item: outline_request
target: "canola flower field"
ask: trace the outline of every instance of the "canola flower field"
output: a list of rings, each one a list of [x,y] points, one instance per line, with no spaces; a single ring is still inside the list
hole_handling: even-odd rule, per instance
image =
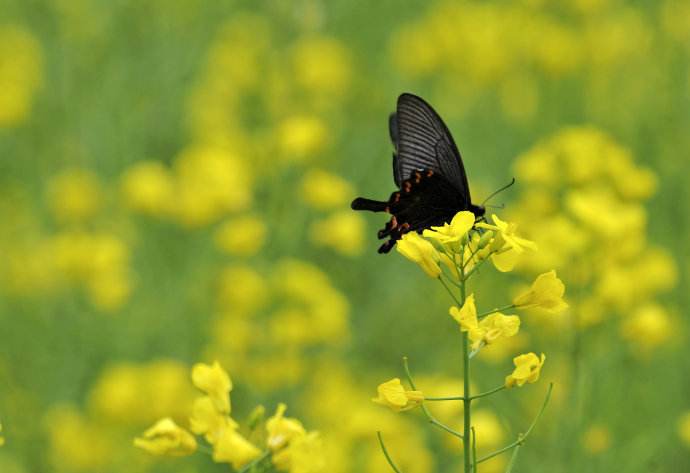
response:
[[[0,473],[371,472],[681,472],[690,470],[690,397],[688,339],[690,207],[690,3],[680,0],[624,2],[620,0],[299,1],[215,2],[198,1],[0,0]],[[360,194],[386,200],[394,189],[387,119],[402,91],[423,96],[443,116],[459,146],[476,203],[516,177],[516,184],[493,199],[485,223],[461,212],[444,227],[406,236],[389,255],[378,255],[376,232],[388,217],[351,211],[350,202]]]

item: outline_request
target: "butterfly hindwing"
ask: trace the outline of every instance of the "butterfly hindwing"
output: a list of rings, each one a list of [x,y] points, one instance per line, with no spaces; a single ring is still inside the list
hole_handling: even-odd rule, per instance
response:
[[[471,201],[467,179],[460,154],[447,127],[432,107],[421,98],[409,93],[399,95],[396,113],[392,115],[389,121],[391,138],[396,149],[394,157],[394,176],[397,185],[417,170],[430,169],[438,173],[450,182],[453,186],[462,196],[467,206]]]

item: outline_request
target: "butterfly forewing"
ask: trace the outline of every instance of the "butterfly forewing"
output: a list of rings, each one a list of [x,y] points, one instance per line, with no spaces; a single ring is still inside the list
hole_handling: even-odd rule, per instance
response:
[[[466,205],[470,205],[471,200],[466,176],[459,152],[445,124],[431,106],[422,99],[412,94],[403,94],[398,98],[397,111],[389,121],[391,136],[396,149],[396,154],[394,158],[394,177],[397,184],[410,177],[414,171],[419,170],[430,169],[440,174],[451,183],[463,197]]]

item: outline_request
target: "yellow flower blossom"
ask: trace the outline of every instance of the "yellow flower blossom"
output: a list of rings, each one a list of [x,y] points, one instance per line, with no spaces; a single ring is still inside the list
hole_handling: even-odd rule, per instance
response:
[[[690,411],[686,411],[681,414],[678,420],[677,432],[681,440],[686,447],[690,448]]]
[[[609,429],[603,425],[596,424],[591,426],[583,433],[581,441],[585,451],[592,455],[597,455],[609,449],[611,445],[611,434]]]
[[[354,194],[354,190],[350,184],[339,176],[320,169],[312,169],[307,172],[302,180],[300,188],[300,192],[302,200],[309,205],[317,209],[324,210],[331,209],[345,204],[350,200]]]
[[[361,215],[346,210],[346,211],[337,212],[323,220],[313,223],[310,228],[310,239],[315,243],[324,246],[331,247],[342,254],[349,256],[354,256],[360,254],[364,246],[364,240],[365,222]]]
[[[248,215],[229,220],[223,223],[217,230],[214,236],[214,240],[217,247],[223,251],[231,255],[239,255],[250,256],[255,254],[260,250],[264,243],[266,237],[267,231],[266,225],[263,220],[255,216]]]
[[[427,275],[433,278],[437,278],[441,275],[441,270],[439,265],[440,257],[438,252],[429,241],[423,239],[420,235],[415,232],[408,232],[396,243],[397,251],[410,260],[418,264],[424,271]]]
[[[267,440],[267,447],[273,451],[277,451],[290,444],[296,438],[305,435],[306,431],[302,425],[297,419],[284,417],[284,414],[287,408],[286,404],[280,403],[277,408],[275,414],[266,421],[266,430],[268,435]]]
[[[475,217],[473,213],[468,211],[461,211],[454,216],[450,224],[446,223],[442,226],[432,226],[431,229],[425,229],[423,233],[424,237],[435,240],[455,252],[459,252],[459,243],[468,233],[474,225],[475,221]]]
[[[0,128],[5,127],[15,126],[25,121],[30,113],[36,92],[42,81],[43,58],[40,44],[29,30],[21,26],[5,21],[0,27]]]
[[[517,307],[522,308],[530,308],[534,307],[542,309],[550,313],[555,314],[559,313],[568,308],[568,304],[563,299],[565,287],[562,281],[556,276],[556,272],[552,270],[537,277],[528,291],[518,296],[513,300],[513,304]]]
[[[273,454],[272,461],[277,470],[293,473],[318,473],[324,471],[326,465],[323,450],[322,440],[320,436],[317,432],[310,432],[294,439],[287,448]]]
[[[254,445],[234,429],[224,429],[220,434],[213,446],[213,460],[218,463],[231,463],[234,469],[239,469],[261,455],[261,451]]]
[[[83,221],[94,216],[100,208],[102,199],[100,182],[93,172],[83,169],[68,169],[51,178],[48,184],[48,202],[56,219],[60,222],[78,222]]]
[[[470,294],[465,300],[463,306],[459,309],[454,306],[450,308],[449,313],[458,323],[460,325],[461,331],[468,331],[475,330],[478,325],[477,312],[475,302],[474,294]]]
[[[482,347],[482,345],[489,345],[500,339],[514,336],[518,332],[520,325],[520,320],[518,316],[512,315],[507,316],[499,312],[492,313],[479,321],[474,300],[474,293],[466,298],[465,303],[461,309],[454,307],[450,307],[450,314],[460,325],[461,331],[468,332],[469,339],[472,343],[472,349],[476,350]]]
[[[256,310],[264,305],[269,295],[269,289],[264,277],[252,267],[248,265],[233,265],[225,268],[221,271],[218,281],[218,301],[221,307],[228,308],[234,312],[251,314]]]
[[[334,38],[314,36],[302,39],[295,45],[292,54],[292,64],[296,80],[304,89],[314,93],[322,93],[340,96],[346,94],[351,78],[351,60],[349,52],[343,44]]]
[[[204,436],[209,443],[214,444],[220,436],[224,430],[237,428],[236,422],[226,415],[218,411],[212,399],[207,396],[203,396],[196,399],[193,406],[192,414],[190,417],[190,429],[193,433]]]
[[[665,309],[660,305],[653,303],[649,303],[643,305],[625,318],[621,325],[621,334],[624,339],[630,342],[640,355],[645,355],[666,342],[672,336],[674,328],[670,317]]]
[[[322,151],[329,143],[329,135],[328,130],[324,122],[317,117],[309,116],[293,116],[286,119],[281,123],[277,133],[278,141],[282,155],[286,160],[295,161],[302,161]]]
[[[220,365],[217,360],[211,365],[200,363],[195,364],[192,369],[192,380],[194,385],[199,389],[207,394],[212,401],[214,406],[220,413],[229,414],[231,409],[229,394],[232,388],[232,383],[228,374]]]
[[[393,411],[398,412],[411,409],[421,404],[425,398],[421,391],[414,390],[406,391],[402,385],[399,378],[394,378],[379,385],[377,389],[378,393],[378,398],[372,398],[372,402],[391,408]]]
[[[145,450],[150,453],[156,455],[181,456],[189,455],[195,452],[197,447],[196,441],[192,434],[180,427],[170,418],[165,418],[160,420],[144,433],[142,437],[134,439],[134,445]]]
[[[171,211],[174,200],[175,190],[175,183],[171,171],[162,163],[154,161],[140,161],[129,167],[122,176],[120,182],[120,188],[126,204],[132,210],[153,216],[160,217],[166,216]]]
[[[514,371],[506,377],[505,382],[506,387],[510,388],[516,386],[520,387],[527,383],[535,383],[539,378],[540,372],[545,360],[545,356],[542,352],[540,359],[535,353],[529,353],[515,357],[513,360],[515,367]]]

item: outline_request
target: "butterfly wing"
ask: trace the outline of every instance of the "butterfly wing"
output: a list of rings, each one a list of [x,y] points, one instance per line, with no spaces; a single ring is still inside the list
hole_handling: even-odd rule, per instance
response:
[[[403,93],[398,98],[396,114],[391,115],[389,122],[390,135],[396,150],[393,161],[395,183],[399,186],[401,182],[410,177],[414,171],[430,169],[447,179],[462,196],[467,208],[471,202],[469,188],[466,175],[459,152],[448,129],[440,117],[429,104],[419,97],[408,93]]]

